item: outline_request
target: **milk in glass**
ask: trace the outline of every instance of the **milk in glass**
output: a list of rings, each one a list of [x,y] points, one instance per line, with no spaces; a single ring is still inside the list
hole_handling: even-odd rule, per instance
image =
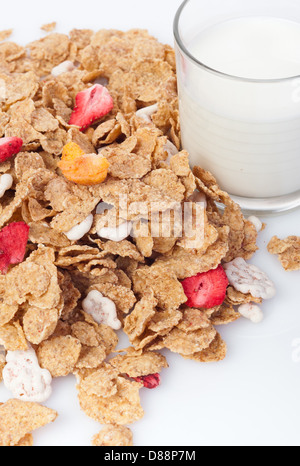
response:
[[[205,66],[198,65],[183,54],[178,61],[180,67],[179,80],[180,111],[183,147],[190,152],[192,165],[200,165],[213,173],[221,182],[222,188],[234,195],[257,198],[280,196],[296,192],[300,189],[300,24],[289,20],[269,17],[245,17],[222,22],[206,29],[186,45],[193,57]]]

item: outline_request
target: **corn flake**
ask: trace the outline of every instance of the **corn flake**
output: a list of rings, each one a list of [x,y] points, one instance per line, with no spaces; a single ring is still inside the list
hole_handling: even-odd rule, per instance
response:
[[[78,395],[81,408],[89,417],[102,424],[107,424],[128,425],[141,419],[144,415],[140,402],[139,392],[141,385],[135,382],[131,382],[120,377],[117,377],[117,393],[111,397],[105,398],[94,395],[89,395],[78,386]]]
[[[126,427],[122,426],[106,426],[96,435],[93,438],[92,442],[93,446],[115,446],[120,447],[133,446],[133,435],[130,429]]]
[[[135,352],[131,351],[126,355],[119,355],[114,358],[110,360],[110,364],[118,370],[120,374],[125,374],[132,378],[144,376],[151,374],[159,373],[163,368],[167,368],[168,366],[166,359],[164,356],[158,353],[150,352],[145,351],[144,353]]]
[[[268,244],[268,250],[271,254],[278,255],[281,264],[286,271],[293,271],[300,270],[300,238],[295,236],[290,236],[284,240],[280,240],[276,235]]]
[[[72,372],[80,356],[81,346],[79,340],[68,335],[54,338],[41,343],[38,349],[37,354],[41,367],[48,370],[51,374],[53,378],[66,376]]]
[[[12,399],[8,401],[0,406],[0,446],[15,446],[29,433],[49,423],[54,422],[57,417],[57,413],[52,410],[35,403],[21,401]]]

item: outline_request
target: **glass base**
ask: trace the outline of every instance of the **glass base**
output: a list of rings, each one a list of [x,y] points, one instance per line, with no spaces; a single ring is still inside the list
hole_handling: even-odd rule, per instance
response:
[[[242,210],[248,214],[254,214],[260,216],[272,215],[276,215],[290,212],[300,207],[300,190],[295,193],[284,196],[269,198],[248,198],[231,195],[231,197],[235,202],[241,206]]]

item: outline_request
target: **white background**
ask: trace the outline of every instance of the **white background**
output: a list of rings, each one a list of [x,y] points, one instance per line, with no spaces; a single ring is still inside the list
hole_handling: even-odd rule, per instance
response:
[[[278,291],[277,298],[264,304],[265,321],[257,327],[244,319],[219,330],[229,346],[227,360],[219,364],[203,365],[184,360],[166,351],[170,367],[162,375],[162,386],[154,391],[142,390],[142,404],[145,410],[145,418],[132,426],[136,446],[216,446],[300,446],[300,436],[300,272],[284,273],[276,258],[267,253],[266,246],[273,235],[284,237],[291,235],[300,235],[300,210],[291,214],[266,220],[268,227],[260,236],[260,250],[252,262],[264,269],[276,283]],[[57,20],[59,32],[67,32],[75,27],[98,29],[107,28],[121,29],[146,28],[163,42],[173,43],[172,32],[172,21],[181,0],[53,0],[46,2],[39,0],[10,0],[1,7],[0,29],[16,28],[13,39],[23,44],[45,35],[39,29],[42,24]],[[100,425],[86,417],[80,410],[76,396],[75,379],[70,377],[53,381],[54,394],[46,405],[59,411],[59,417],[53,425],[47,426],[34,434],[35,446],[90,446],[92,436],[100,430]],[[0,401],[5,401],[11,396],[4,388],[0,388]],[[120,344],[125,346],[127,342],[123,340]],[[295,350],[293,343],[299,348]]]

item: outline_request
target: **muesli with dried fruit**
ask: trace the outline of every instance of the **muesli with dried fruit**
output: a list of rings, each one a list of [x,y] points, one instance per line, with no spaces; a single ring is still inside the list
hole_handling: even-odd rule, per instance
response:
[[[0,445],[33,445],[32,431],[55,420],[57,413],[38,404],[50,398],[52,378],[76,375],[79,405],[86,414],[105,426],[92,440],[94,446],[132,446],[132,434],[127,426],[144,416],[139,390],[157,388],[167,376],[160,373],[169,366],[160,350],[166,349],[197,362],[219,362],[226,357],[226,344],[215,327],[232,323],[244,316],[257,323],[262,317],[258,307],[263,300],[274,296],[274,286],[265,274],[247,263],[256,251],[257,223],[244,218],[240,208],[218,185],[213,176],[199,167],[190,168],[188,154],[181,146],[175,59],[174,51],[142,30],[119,31],[75,29],[68,34],[51,33],[24,48],[12,42],[0,42],[0,342],[3,350],[0,356],[0,377],[15,398],[0,406]],[[118,351],[118,332],[122,327],[132,346]],[[56,25],[51,23],[42,28],[46,33]],[[1,38],[9,37],[10,31],[3,31]]]

